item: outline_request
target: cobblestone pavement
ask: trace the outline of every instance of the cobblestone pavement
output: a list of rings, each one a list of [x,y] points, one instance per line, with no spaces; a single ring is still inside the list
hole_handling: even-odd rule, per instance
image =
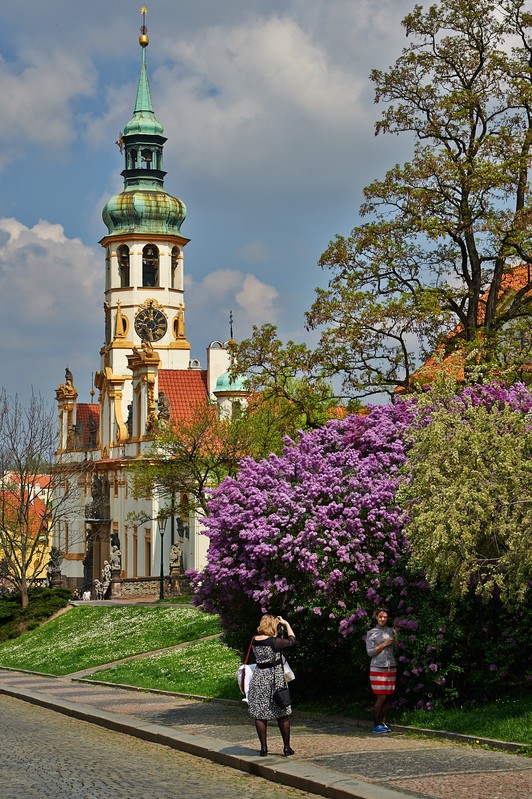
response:
[[[66,678],[51,679],[20,673],[0,670],[0,692],[4,689],[46,695],[52,703],[70,702],[96,709],[103,714],[109,712],[137,720],[139,724],[157,725],[157,729],[174,730],[198,740],[216,740],[236,760],[250,764],[257,774],[261,767],[271,768],[272,778],[282,782],[290,777],[290,768],[303,775],[304,768],[310,769],[319,783],[319,774],[329,775],[324,784],[334,775],[339,787],[346,781],[346,794],[367,798],[418,797],[425,799],[504,799],[532,797],[532,758],[429,738],[415,737],[398,733],[376,736],[367,728],[321,719],[312,719],[296,713],[292,716],[293,746],[297,754],[288,760],[281,757],[281,742],[276,726],[271,728],[269,746],[271,755],[265,758],[257,757],[257,743],[252,722],[245,707],[212,702],[205,703],[178,697],[120,689],[92,683],[73,682]],[[289,781],[288,784],[310,789],[304,782]],[[322,795],[334,795],[323,788]]]
[[[0,745],[2,753],[0,764],[0,794],[3,799],[44,799],[60,797],[68,799],[160,799],[177,795],[189,799],[309,799],[309,794],[296,789],[275,785],[264,780],[163,746],[114,733],[106,729],[4,696],[0,696]]]

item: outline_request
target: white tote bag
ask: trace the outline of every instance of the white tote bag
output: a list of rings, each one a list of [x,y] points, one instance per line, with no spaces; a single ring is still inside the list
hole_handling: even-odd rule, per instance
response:
[[[250,683],[256,664],[241,664],[236,673],[237,680],[240,690],[245,695],[242,701],[247,702],[247,695]]]
[[[285,679],[287,683],[295,679],[295,675],[293,671],[289,665],[287,660],[283,656],[283,669],[285,677]]]

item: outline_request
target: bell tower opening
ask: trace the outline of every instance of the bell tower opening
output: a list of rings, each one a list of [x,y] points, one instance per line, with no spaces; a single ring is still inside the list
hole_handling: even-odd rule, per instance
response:
[[[120,288],[126,288],[130,287],[130,252],[127,245],[121,245],[117,250],[117,255],[120,279]]]
[[[159,287],[159,250],[155,245],[149,244],[143,248],[142,271],[142,287]]]

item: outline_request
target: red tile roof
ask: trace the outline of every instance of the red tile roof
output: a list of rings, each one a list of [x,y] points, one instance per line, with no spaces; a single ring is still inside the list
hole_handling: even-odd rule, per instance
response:
[[[38,485],[40,489],[49,489],[51,482],[51,477],[48,475],[37,475],[34,481],[35,485]]]
[[[31,475],[25,474],[24,479],[29,482],[36,492],[40,490],[45,490],[50,487],[51,479],[50,475]],[[20,473],[13,471],[5,472],[0,482],[4,485],[12,484],[20,487],[21,479]]]
[[[454,337],[458,338],[463,328],[460,323],[450,332],[443,343],[438,346],[433,356],[429,357],[425,363],[417,369],[411,378],[418,384],[430,384],[443,369],[451,376],[458,381],[462,381],[464,377],[464,357],[463,350],[459,347],[452,349],[448,346],[452,344]],[[503,275],[498,296],[499,301],[506,299],[511,301],[515,293],[530,283],[532,274],[532,266],[527,264],[521,264],[513,268],[509,269]],[[488,298],[489,290],[482,296],[479,308],[479,322],[483,321],[484,317],[485,303]],[[397,387],[396,394],[404,391],[404,387]]]
[[[198,405],[207,404],[209,400],[207,386],[207,371],[198,369],[178,370],[160,369],[158,375],[158,384],[159,392],[164,392],[170,401],[171,405],[171,420],[176,421],[188,421],[192,419],[194,410]]]
[[[12,526],[12,535],[28,535],[34,537],[42,532],[42,526],[48,510],[46,505],[39,496],[30,497],[27,492],[23,493],[14,489],[5,489],[0,491],[1,502],[3,509],[4,523],[8,531]]]

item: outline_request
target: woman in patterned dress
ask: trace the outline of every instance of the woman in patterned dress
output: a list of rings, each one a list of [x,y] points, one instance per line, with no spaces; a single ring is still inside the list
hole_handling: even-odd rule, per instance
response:
[[[255,724],[261,747],[260,756],[268,755],[267,744],[267,725],[269,720],[276,719],[283,741],[283,753],[285,757],[295,753],[290,746],[290,722],[291,706],[281,707],[275,702],[273,694],[276,690],[285,686],[285,680],[281,654],[284,649],[295,644],[295,636],[290,624],[281,617],[265,614],[261,619],[256,635],[252,642],[254,656],[257,664],[252,677],[248,693],[248,706],[250,714],[255,720]],[[286,629],[287,637],[280,637],[277,632],[280,624]]]

